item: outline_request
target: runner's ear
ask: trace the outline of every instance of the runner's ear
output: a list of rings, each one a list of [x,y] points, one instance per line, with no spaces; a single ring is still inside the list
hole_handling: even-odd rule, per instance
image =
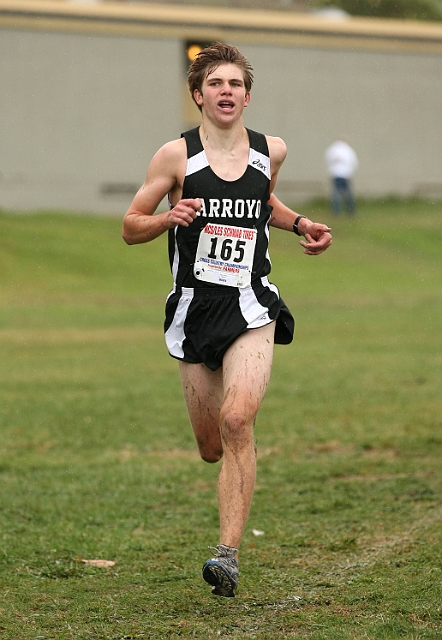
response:
[[[197,89],[195,89],[193,93],[193,96],[194,100],[198,106],[202,106],[203,102],[203,97],[199,90]]]

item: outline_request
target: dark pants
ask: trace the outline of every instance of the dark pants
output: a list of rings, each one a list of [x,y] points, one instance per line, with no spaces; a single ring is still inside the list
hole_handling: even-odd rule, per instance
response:
[[[355,200],[352,192],[350,180],[345,178],[337,177],[332,179],[332,187],[333,185],[331,205],[332,207],[332,211],[336,216],[340,213],[343,201],[345,203],[346,209],[349,214],[353,215],[356,209]]]

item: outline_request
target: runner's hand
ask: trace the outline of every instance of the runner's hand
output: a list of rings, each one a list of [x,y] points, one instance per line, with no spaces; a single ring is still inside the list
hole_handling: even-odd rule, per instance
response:
[[[305,240],[300,241],[300,245],[304,247],[304,253],[308,255],[318,255],[324,252],[332,243],[331,229],[326,225],[318,223],[308,223],[304,233]]]
[[[197,212],[201,210],[201,201],[198,199],[181,199],[168,213],[168,220],[171,228],[178,226],[188,227],[197,216]]]

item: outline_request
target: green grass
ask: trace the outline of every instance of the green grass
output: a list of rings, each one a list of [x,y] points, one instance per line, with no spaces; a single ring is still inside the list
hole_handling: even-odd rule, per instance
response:
[[[0,638],[8,640],[61,639],[104,640],[190,638],[308,638],[312,640],[418,640],[442,638],[442,397],[442,203],[392,201],[360,204],[357,219],[332,219],[324,202],[303,206],[299,211],[333,225],[334,246],[320,258],[304,257],[294,235],[272,231],[273,278],[297,321],[294,344],[276,348],[272,381],[257,421],[258,463],[257,487],[241,553],[241,578],[237,599],[214,598],[199,574],[209,546],[217,543],[218,523],[215,493],[218,467],[198,460],[180,389],[176,363],[166,352],[162,331],[164,299],[171,286],[164,237],[146,246],[126,247],[120,238],[120,219],[62,214],[0,215],[0,427]],[[79,560],[101,558],[117,562],[111,568],[97,568]]]

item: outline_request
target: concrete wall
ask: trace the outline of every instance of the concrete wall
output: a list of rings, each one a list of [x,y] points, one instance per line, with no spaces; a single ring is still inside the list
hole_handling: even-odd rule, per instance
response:
[[[283,137],[289,147],[289,155],[281,173],[281,181],[290,193],[299,181],[299,191],[307,190],[324,180],[323,151],[336,137],[344,137],[355,149],[360,159],[360,167],[355,180],[359,193],[372,197],[388,194],[442,196],[442,56],[402,53],[284,48],[247,47],[243,50],[253,61],[258,72],[247,122],[267,132]]]
[[[166,140],[179,136],[181,124],[181,97],[177,89],[181,81],[181,43],[173,40],[128,38],[111,36],[51,33],[32,31],[6,30],[0,33],[0,192],[0,206],[13,209],[57,208],[77,210],[116,211],[125,208],[135,193],[123,193],[142,184],[150,157]]]
[[[8,28],[0,31],[0,208],[33,210],[42,208],[123,213],[143,180],[149,159],[163,143],[177,136],[187,126],[183,82],[183,43],[177,38],[51,32]],[[356,183],[358,193],[368,196],[421,194],[442,197],[442,56],[436,53],[348,50],[249,43],[233,38],[228,41],[238,45],[252,60],[256,79],[245,120],[247,126],[285,139],[290,151],[281,173],[278,194],[291,203],[329,191],[323,160],[324,148],[337,137],[344,137],[355,147],[361,161]]]

